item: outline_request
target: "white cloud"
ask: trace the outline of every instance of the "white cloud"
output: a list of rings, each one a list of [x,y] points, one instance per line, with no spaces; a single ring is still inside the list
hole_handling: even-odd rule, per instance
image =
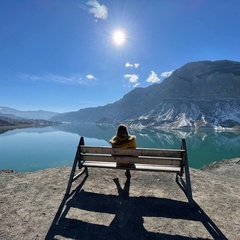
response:
[[[132,63],[127,62],[125,65],[125,67],[129,67],[134,68],[132,67],[137,68],[138,68],[140,64],[138,63],[130,64]]]
[[[164,72],[161,74],[161,77],[166,78],[170,76],[171,76],[171,75],[174,71],[173,69],[172,71]]]
[[[91,74],[89,74],[85,77],[90,80],[95,79],[95,77]]]
[[[128,80],[132,83],[136,83],[137,82],[139,77],[137,76],[139,75],[133,74],[127,74],[123,76],[128,79],[130,79]]]
[[[104,5],[98,4],[100,3],[96,0],[92,0],[85,3],[90,6],[92,7],[89,10],[90,13],[94,14],[94,17],[98,19],[107,19],[108,13],[108,8]]]
[[[20,74],[19,77],[20,80],[29,81],[37,81],[46,82],[50,82],[58,84],[77,85],[88,85],[89,83],[88,79],[96,79],[93,77],[94,76],[90,74],[86,76],[86,79],[81,77],[79,74],[77,74],[69,76],[65,76],[53,74],[47,74],[38,76],[36,75],[24,74]]]
[[[133,65],[128,62],[125,64],[125,67],[133,67]]]
[[[154,71],[151,71],[151,73],[146,81],[152,83],[156,83],[160,81],[160,80],[157,75]]]
[[[125,74],[124,77],[128,79],[130,84],[133,84],[133,87],[136,87],[140,85],[140,83],[138,81],[139,76],[135,74]]]

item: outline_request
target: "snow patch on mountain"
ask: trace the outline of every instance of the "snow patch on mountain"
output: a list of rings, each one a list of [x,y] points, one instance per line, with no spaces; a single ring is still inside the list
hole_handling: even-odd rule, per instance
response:
[[[234,101],[230,102],[223,101],[217,102],[212,102],[210,108],[205,106],[209,106],[209,102],[205,103],[203,101],[187,102],[180,102],[174,101],[170,102],[168,99],[168,103],[162,103],[150,111],[140,116],[136,119],[128,119],[124,122],[129,125],[136,128],[143,128],[147,127],[175,129],[185,128],[189,128],[198,129],[203,127],[207,127],[220,130],[221,129],[230,129],[235,128],[240,126],[240,104]]]

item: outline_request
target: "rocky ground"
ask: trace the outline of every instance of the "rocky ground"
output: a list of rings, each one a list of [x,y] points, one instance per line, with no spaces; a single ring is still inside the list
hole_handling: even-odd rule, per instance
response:
[[[184,194],[175,182],[175,176],[169,173],[131,172],[131,178],[128,182],[123,170],[90,169],[87,180],[82,177],[74,183],[73,189],[77,188],[75,192],[69,197],[64,196],[70,172],[70,167],[57,168],[25,173],[17,173],[9,171],[0,171],[0,240],[79,239],[199,239],[230,239],[235,240],[240,239],[240,179],[240,159],[233,159],[210,165],[202,170],[191,169],[191,174],[193,197],[196,204],[194,208],[190,207]]]

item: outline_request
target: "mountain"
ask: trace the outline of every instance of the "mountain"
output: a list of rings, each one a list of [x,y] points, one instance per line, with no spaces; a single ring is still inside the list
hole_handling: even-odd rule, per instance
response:
[[[48,119],[57,114],[58,113],[43,111],[22,111],[11,108],[5,107],[0,107],[0,128],[1,132],[5,129],[23,128],[34,127],[42,127],[55,125],[59,124],[59,122],[46,120]]]
[[[54,112],[38,110],[40,111],[22,111],[7,107],[1,107],[0,105],[0,113],[10,115],[17,117],[28,119],[40,119],[47,120],[58,114],[60,113]]]
[[[1,133],[9,130],[10,129],[20,128],[39,127],[44,127],[48,126],[57,125],[59,124],[59,122],[46,120],[42,119],[27,119],[18,117],[12,114],[4,114],[0,112],[0,129]]]
[[[205,127],[216,128],[235,128],[240,126],[240,62],[224,60],[220,61],[202,61],[189,63],[174,71],[171,76],[165,79],[160,83],[154,84],[146,88],[137,88],[127,94],[117,102],[100,107],[81,109],[79,111],[60,114],[53,117],[52,120],[71,122],[121,123],[122,122],[136,128],[148,127],[161,128],[182,128],[186,127],[195,128]]]

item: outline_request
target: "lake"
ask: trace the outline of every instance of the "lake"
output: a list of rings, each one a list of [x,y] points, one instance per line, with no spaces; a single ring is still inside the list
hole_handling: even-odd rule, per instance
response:
[[[68,165],[72,165],[76,151],[80,136],[85,136],[85,145],[110,146],[108,140],[115,134],[116,128],[112,126],[103,126],[92,124],[64,124],[59,126],[40,128],[36,128],[18,129],[6,131],[0,131],[0,169],[10,169],[23,172]],[[226,132],[218,132],[211,130],[200,131],[170,130],[130,130],[130,133],[137,136],[137,147],[156,148],[166,148],[175,149],[181,147],[181,139],[184,138],[186,139],[190,167],[199,168],[212,162],[232,158],[240,157],[240,133]]]

